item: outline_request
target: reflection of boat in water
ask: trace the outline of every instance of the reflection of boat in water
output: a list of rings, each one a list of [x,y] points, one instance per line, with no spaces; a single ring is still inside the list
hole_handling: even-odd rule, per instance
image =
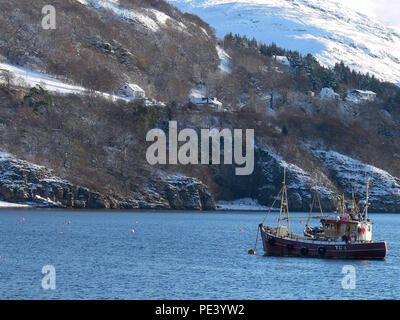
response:
[[[343,196],[342,209],[341,214],[336,214],[329,216],[325,216],[321,208],[320,200],[317,188],[316,187],[312,205],[306,226],[302,235],[296,234],[291,232],[286,183],[285,181],[286,175],[285,171],[283,185],[279,195],[281,203],[278,225],[276,228],[264,225],[265,219],[263,223],[259,225],[265,255],[312,257],[328,258],[373,259],[381,259],[385,258],[387,251],[387,245],[385,241],[376,241],[372,240],[372,228],[373,224],[368,217],[369,183],[367,181],[366,200],[363,212],[360,212],[355,204],[354,195],[352,208],[350,212],[346,213]],[[313,207],[317,200],[321,212],[321,216],[315,217],[311,217]],[[311,218],[320,220],[320,226],[314,227],[309,226]],[[255,254],[255,249],[248,252]]]

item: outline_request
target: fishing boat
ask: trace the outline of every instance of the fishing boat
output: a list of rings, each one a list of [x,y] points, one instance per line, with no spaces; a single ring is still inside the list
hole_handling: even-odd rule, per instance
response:
[[[367,181],[366,196],[366,200],[362,213],[355,204],[354,195],[351,211],[347,212],[345,205],[344,195],[343,197],[341,214],[340,212],[327,216],[322,211],[320,199],[317,188],[314,188],[314,195],[307,223],[302,234],[291,233],[290,216],[288,202],[286,181],[286,169],[284,173],[283,185],[275,201],[280,199],[280,214],[277,223],[277,227],[272,227],[264,224],[271,210],[268,213],[264,221],[259,226],[255,247],[256,247],[259,233],[260,232],[265,255],[297,257],[339,258],[344,259],[385,259],[387,252],[387,243],[384,241],[374,241],[372,238],[372,232],[373,224],[368,217],[369,195],[369,181]],[[311,217],[314,206],[318,201],[321,216]],[[313,227],[309,225],[311,219],[317,219],[321,222],[319,226]],[[249,254],[255,254],[255,248],[249,250]]]

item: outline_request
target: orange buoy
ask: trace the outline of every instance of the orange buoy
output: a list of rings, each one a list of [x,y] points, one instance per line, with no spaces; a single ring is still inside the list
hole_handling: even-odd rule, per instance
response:
[[[248,252],[248,254],[254,255],[256,252],[254,249],[250,249]]]

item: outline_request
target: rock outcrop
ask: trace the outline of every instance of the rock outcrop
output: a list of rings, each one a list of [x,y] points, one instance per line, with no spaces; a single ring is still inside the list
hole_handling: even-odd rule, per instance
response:
[[[400,212],[400,179],[391,175],[385,171],[334,151],[329,151],[314,149],[311,151],[317,159],[326,167],[330,179],[336,182],[342,191],[349,196],[354,192],[356,199],[364,200],[366,193],[366,179],[370,180],[370,205],[369,210],[372,212]]]
[[[127,198],[116,195],[106,195],[92,191],[85,187],[74,185],[68,181],[57,177],[51,169],[30,163],[26,161],[17,159],[8,153],[0,152],[0,200],[21,203],[28,203],[34,206],[59,207],[86,209],[172,209],[199,210],[215,210],[216,206],[213,198],[204,184],[197,179],[183,176],[170,176],[163,174],[155,181],[150,182],[145,190],[131,198]]]

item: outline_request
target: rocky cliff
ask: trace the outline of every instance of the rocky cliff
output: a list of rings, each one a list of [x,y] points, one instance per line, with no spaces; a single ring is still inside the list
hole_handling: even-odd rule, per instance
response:
[[[315,187],[320,195],[322,208],[326,212],[335,211],[339,205],[340,198],[344,193],[347,200],[351,200],[352,192],[363,209],[366,190],[366,180],[370,179],[370,212],[400,212],[400,179],[391,175],[385,171],[334,151],[315,149],[306,144],[306,150],[312,154],[318,166],[306,170],[284,160],[270,148],[266,146],[257,148],[255,152],[255,170],[252,175],[243,177],[235,177],[233,168],[225,166],[214,168],[214,175],[222,190],[220,196],[221,200],[230,200],[244,198],[256,199],[259,205],[271,206],[279,192],[282,185],[284,167],[286,169],[286,180],[288,192],[289,208],[293,211],[309,211]],[[314,211],[318,211],[318,207],[314,207]]]
[[[207,186],[197,179],[183,176],[170,176],[160,173],[160,177],[149,182],[146,190],[139,194],[135,194],[130,198],[98,193],[81,186],[74,185],[68,181],[57,177],[51,169],[18,159],[7,153],[0,152],[0,200],[11,202],[26,203],[36,206],[88,209],[131,209],[135,208],[148,209],[175,209],[198,210],[215,210],[216,206],[213,198],[208,191]]]

